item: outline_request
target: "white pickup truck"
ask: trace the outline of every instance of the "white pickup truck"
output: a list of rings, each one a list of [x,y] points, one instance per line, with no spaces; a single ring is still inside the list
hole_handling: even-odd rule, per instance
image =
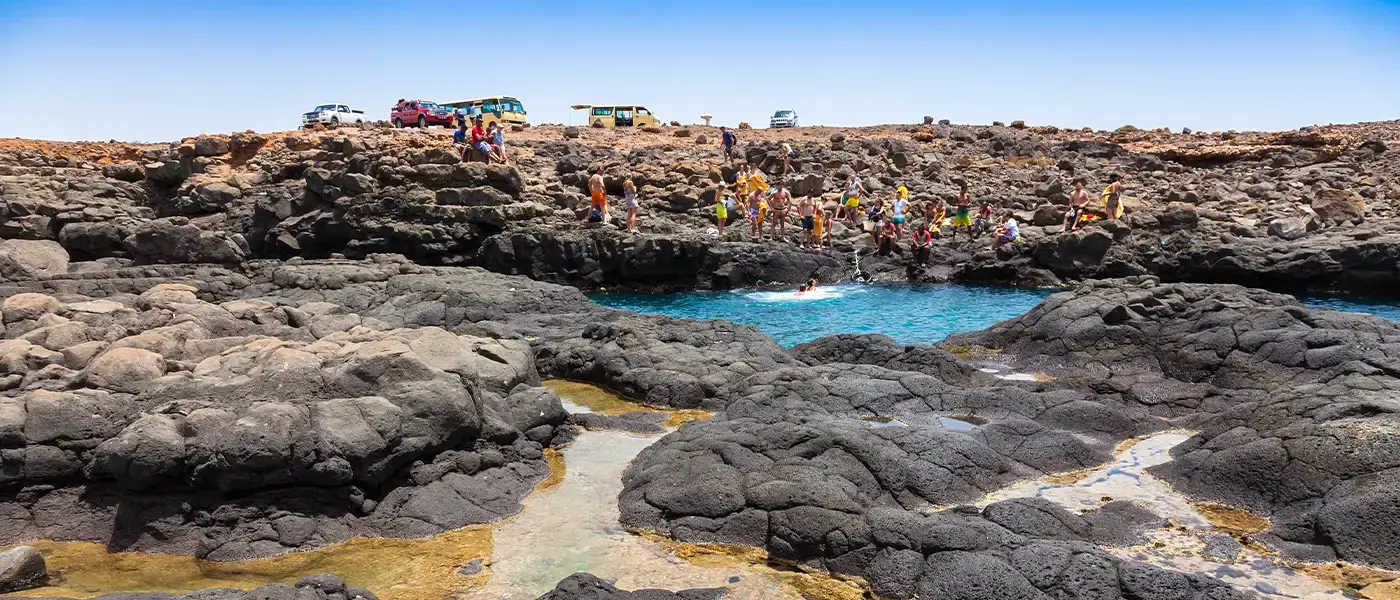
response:
[[[324,125],[347,123],[362,123],[365,119],[363,111],[350,109],[347,105],[333,104],[324,104],[303,115],[301,128],[309,128],[318,123]]]

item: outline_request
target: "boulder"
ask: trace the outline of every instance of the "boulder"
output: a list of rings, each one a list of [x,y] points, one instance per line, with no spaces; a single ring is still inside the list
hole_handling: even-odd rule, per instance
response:
[[[121,347],[106,352],[94,359],[89,368],[87,380],[91,386],[132,393],[141,391],[149,381],[165,375],[165,360],[160,354],[139,348]]]
[[[0,240],[0,276],[9,279],[34,279],[66,274],[68,269],[69,255],[60,243],[49,240]]]
[[[1267,230],[1269,235],[1275,237],[1290,241],[1298,239],[1306,235],[1308,231],[1307,222],[1300,218],[1294,217],[1276,219],[1270,222]]]
[[[144,263],[239,263],[245,260],[249,253],[246,241],[238,234],[207,231],[189,223],[185,218],[168,218],[142,223],[133,233],[123,240],[123,246],[132,257]]]
[[[29,546],[19,546],[0,553],[0,593],[5,593],[37,587],[45,582],[48,576],[45,561],[39,551]]]
[[[1031,220],[1032,224],[1036,226],[1049,226],[1062,224],[1069,207],[1051,204],[1040,205],[1036,208]]]
[[[1311,207],[1321,220],[1328,224],[1337,225],[1346,222],[1360,223],[1365,219],[1366,203],[1365,198],[1354,191],[1329,188],[1325,188],[1318,191],[1314,196]]]
[[[56,299],[47,295],[35,293],[21,293],[6,298],[0,308],[5,323],[9,323],[37,319],[45,314],[56,313],[62,308],[62,304]]]
[[[211,136],[203,135],[195,139],[194,144],[194,154],[203,157],[208,157],[221,155],[229,152],[229,145],[228,140],[221,136]]]

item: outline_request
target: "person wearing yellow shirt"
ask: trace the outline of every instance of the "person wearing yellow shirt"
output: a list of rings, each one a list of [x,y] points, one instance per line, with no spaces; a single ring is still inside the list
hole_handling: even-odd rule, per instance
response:
[[[749,186],[751,190],[755,190],[766,193],[770,187],[760,169],[754,166],[750,166],[749,179]]]

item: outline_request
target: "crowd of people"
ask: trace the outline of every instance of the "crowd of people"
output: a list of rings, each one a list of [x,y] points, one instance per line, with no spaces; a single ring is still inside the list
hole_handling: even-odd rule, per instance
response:
[[[997,214],[988,200],[975,207],[968,184],[961,183],[951,208],[941,196],[918,204],[911,201],[908,188],[897,184],[888,199],[873,197],[858,174],[848,175],[839,200],[829,209],[818,199],[805,194],[796,200],[783,181],[771,185],[762,169],[741,160],[734,171],[713,189],[713,207],[717,237],[724,238],[727,225],[736,220],[747,221],[749,234],[756,239],[790,240],[787,228],[793,218],[800,230],[796,238],[798,246],[834,254],[833,228],[838,221],[854,228],[869,220],[872,243],[879,253],[887,254],[907,236],[916,261],[927,262],[935,239],[946,235],[953,242],[962,234],[970,243],[989,234],[993,250],[1021,239],[1020,225],[1009,210]],[[1065,217],[1065,231],[1072,231],[1088,220],[1121,218],[1123,211],[1121,176],[1114,172],[1100,197],[1103,207],[1101,211],[1090,210],[1091,197],[1082,178],[1074,180]],[[591,204],[582,219],[592,222],[610,222],[612,218],[605,187],[604,170],[600,165],[587,181]],[[457,132],[458,142],[471,145],[493,160],[505,161],[504,142],[499,137],[492,141],[480,128],[479,117],[469,135],[462,126]],[[629,178],[622,183],[623,199],[626,210],[626,232],[636,233],[640,201],[636,184]],[[726,165],[736,160],[737,134],[721,126],[721,153]],[[782,178],[790,171],[797,152],[786,142],[783,148]]]
[[[470,116],[461,114],[460,109],[457,114],[458,127],[453,134],[453,145],[458,149],[462,162],[471,162],[471,154],[473,150],[480,153],[488,164],[493,163],[509,164],[504,137],[505,133],[504,125],[498,122],[493,122],[487,127],[483,127],[483,118],[479,112],[473,112]],[[468,120],[472,124],[468,130]]]

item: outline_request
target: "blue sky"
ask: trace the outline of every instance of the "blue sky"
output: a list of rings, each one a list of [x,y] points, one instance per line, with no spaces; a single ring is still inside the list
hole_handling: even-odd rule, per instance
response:
[[[690,123],[709,111],[719,124],[764,123],[775,108],[797,108],[805,124],[852,125],[917,122],[924,114],[968,124],[1021,119],[1033,124],[1257,130],[1400,118],[1400,1],[1181,1],[951,2],[892,0],[825,2],[455,2],[223,2],[0,0],[0,137],[160,141],[201,133],[295,128],[299,114],[322,102],[345,102],[383,119],[393,101],[404,96],[443,101],[493,94],[515,95],[536,122],[581,122],[571,103],[645,103],[664,119]]]

